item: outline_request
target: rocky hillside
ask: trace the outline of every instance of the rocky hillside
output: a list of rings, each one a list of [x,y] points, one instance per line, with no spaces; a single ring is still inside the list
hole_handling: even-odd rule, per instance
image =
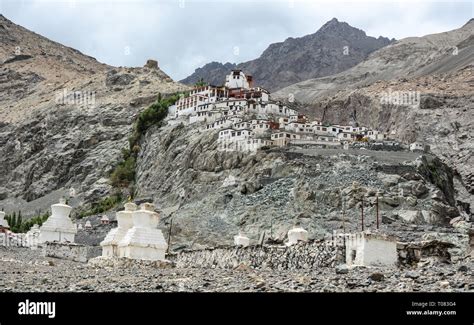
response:
[[[474,90],[473,79],[474,45],[472,36],[474,32],[474,20],[471,20],[459,29],[443,33],[404,39],[371,54],[367,60],[344,72],[333,76],[310,80],[287,87],[277,92],[275,96],[286,99],[292,93],[297,101],[305,103],[303,106],[306,113],[333,123],[353,123],[368,126],[389,133],[394,138],[407,143],[418,141],[429,145],[433,153],[439,156],[456,172],[456,188],[459,193],[459,204],[465,206],[467,213],[471,213],[474,206],[473,191],[473,177],[474,162],[471,155],[474,117]],[[386,103],[382,99],[393,94],[419,94],[420,100],[419,105],[409,105]]]
[[[418,153],[331,149],[290,148],[263,150],[254,155],[235,152],[222,153],[216,150],[216,132],[204,132],[180,124],[151,129],[146,135],[138,161],[137,180],[137,190],[139,198],[148,198],[162,209],[161,227],[166,230],[173,218],[172,236],[173,249],[194,248],[231,243],[233,237],[241,229],[255,243],[262,239],[263,232],[266,239],[282,241],[291,227],[298,223],[308,230],[311,238],[320,238],[334,230],[360,230],[360,199],[365,197],[365,227],[374,227],[376,222],[375,201],[379,192],[381,225],[385,231],[394,233],[403,238],[418,238],[426,231],[449,225],[450,220],[464,213],[457,207],[453,185],[453,172],[436,158],[431,156],[421,157]]]
[[[471,20],[459,29],[443,33],[404,39],[371,54],[367,60],[344,72],[333,76],[310,80],[287,87],[277,92],[275,96],[283,99],[292,94],[298,102],[302,102],[306,113],[332,123],[353,123],[378,129],[407,144],[416,141],[429,145],[432,151],[454,170],[458,203],[471,217],[474,204],[474,161],[472,157],[472,147],[474,115],[474,94],[473,79],[474,45],[472,36],[474,32],[474,20]],[[400,94],[419,96],[419,103],[408,104],[383,101],[388,96],[396,96]]]
[[[23,28],[0,16],[0,116],[0,206],[7,211],[21,210],[25,216],[45,210],[60,197],[74,193],[71,205],[78,206],[106,196],[111,189],[108,180],[108,173],[120,159],[122,148],[126,147],[136,115],[156,99],[158,93],[171,93],[188,87],[174,82],[151,61],[143,68],[117,68],[105,65],[75,50],[49,40]]]
[[[355,28],[344,22],[340,22],[335,18],[322,26],[316,33],[297,38],[288,38],[283,42],[271,44],[257,59],[237,64],[212,62],[198,69],[190,76],[180,81],[186,84],[193,84],[201,79],[216,85],[221,84],[230,68],[236,68],[241,69],[246,73],[253,75],[256,84],[273,91],[304,80],[331,75],[345,70],[361,62],[372,52],[390,44],[390,40],[383,37],[376,38],[368,36],[362,30]],[[343,51],[346,46],[348,51]]]
[[[459,206],[464,206],[463,210],[472,217],[472,210],[474,206],[474,160],[472,156],[474,133],[474,89],[473,84],[474,66],[470,65],[462,69],[451,73],[430,75],[411,79],[402,78],[389,81],[381,81],[354,91],[341,91],[332,96],[324,98],[314,104],[306,106],[307,112],[328,122],[348,124],[357,124],[379,129],[394,138],[408,144],[416,141],[429,145],[432,152],[453,169],[457,201]],[[400,105],[382,102],[381,97],[390,93],[406,93],[415,90],[421,93],[419,106]]]

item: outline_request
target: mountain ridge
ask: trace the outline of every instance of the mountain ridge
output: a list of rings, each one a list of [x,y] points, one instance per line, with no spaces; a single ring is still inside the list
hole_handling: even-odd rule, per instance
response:
[[[351,26],[345,22],[339,22],[335,17],[327,22],[315,33],[296,38],[290,37],[283,41],[270,44],[258,58],[237,64],[229,63],[224,64],[214,61],[196,69],[194,73],[180,81],[186,84],[193,84],[201,79],[212,84],[218,84],[224,78],[228,68],[239,69],[253,76],[255,83],[272,91],[298,81],[305,80],[315,76],[321,76],[330,75],[342,71],[357,64],[374,51],[389,44],[393,41],[381,36],[377,38],[369,36],[362,30]]]

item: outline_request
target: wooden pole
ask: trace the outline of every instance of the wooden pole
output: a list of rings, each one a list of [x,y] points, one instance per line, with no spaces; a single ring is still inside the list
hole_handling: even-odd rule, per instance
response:
[[[260,247],[263,247],[265,236],[265,231],[263,231],[262,236],[261,242],[260,243]]]
[[[343,232],[346,233],[345,224],[345,212],[346,211],[342,210],[342,220]]]
[[[378,194],[376,197],[376,226],[378,230],[379,228],[379,207]]]
[[[362,231],[364,231],[364,200],[362,195],[361,204],[361,219]]]
[[[170,224],[168,238],[167,249],[167,253],[169,253],[170,249],[171,234],[172,228],[172,224],[173,220],[171,217],[170,222]]]

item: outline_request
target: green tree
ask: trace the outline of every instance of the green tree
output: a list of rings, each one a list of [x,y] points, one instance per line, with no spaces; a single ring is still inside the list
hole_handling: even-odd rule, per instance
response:
[[[193,85],[196,87],[201,87],[206,86],[209,84],[205,82],[203,78],[200,78],[199,81],[198,81]]]
[[[183,94],[176,93],[176,94],[166,97],[159,94],[156,101],[143,111],[139,115],[134,125],[134,128],[132,134],[129,138],[129,148],[124,148],[122,151],[122,158],[111,173],[110,178],[111,185],[116,188],[133,188],[133,185],[135,177],[136,159],[140,150],[140,143],[141,139],[151,126],[157,125],[159,127],[161,126],[162,122],[167,116],[169,106],[173,105]]]

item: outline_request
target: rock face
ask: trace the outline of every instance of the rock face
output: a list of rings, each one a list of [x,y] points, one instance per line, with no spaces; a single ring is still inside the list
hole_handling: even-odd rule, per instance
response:
[[[443,174],[444,179],[432,174],[432,181],[437,184],[441,191],[441,195],[449,201],[451,205],[457,204],[466,217],[472,215],[474,204],[474,184],[473,179],[474,159],[470,153],[473,149],[472,139],[474,138],[474,91],[468,84],[474,72],[474,66],[471,65],[459,70],[445,74],[381,82],[353,91],[342,91],[330,97],[323,97],[317,102],[307,108],[306,112],[311,115],[330,123],[353,124],[363,125],[377,129],[388,134],[393,138],[407,145],[414,142],[419,142],[429,146],[432,153],[440,159],[428,159],[425,171],[448,168],[447,173],[452,175]],[[409,92],[415,90],[420,92],[420,106],[386,104],[381,101],[381,96],[390,92]],[[421,195],[426,190],[422,187],[413,189],[414,196]],[[430,102],[428,109],[426,101]],[[440,164],[447,165],[442,168]]]
[[[452,179],[453,173],[441,162],[434,163],[436,157],[419,158],[421,154],[404,151],[382,151],[304,148],[296,147],[262,150],[253,155],[236,152],[218,152],[216,145],[217,131],[200,131],[199,126],[193,127],[176,124],[149,129],[141,145],[142,149],[137,161],[137,196],[150,199],[163,210],[160,229],[169,229],[170,218],[173,219],[171,233],[171,250],[192,249],[233,243],[233,235],[241,231],[247,235],[252,243],[260,243],[262,238],[283,243],[288,231],[298,222],[308,232],[308,240],[319,239],[335,230],[355,231],[360,230],[360,199],[364,196],[366,217],[365,227],[375,227],[376,196],[379,191],[380,218],[384,231],[402,233],[398,236],[420,236],[426,228],[448,224],[449,220],[460,213],[455,203],[449,199],[452,193],[444,194],[438,181]],[[405,211],[415,211],[419,218],[415,223],[403,218]],[[343,202],[347,205],[343,214]]]
[[[443,33],[403,39],[372,53],[367,59],[349,70],[332,76],[309,80],[289,86],[275,93],[274,96],[284,99],[291,95],[299,102],[304,102],[303,108],[307,114],[321,119],[328,123],[355,124],[367,126],[389,134],[393,138],[406,144],[418,142],[429,146],[432,153],[436,155],[453,171],[453,185],[449,181],[443,189],[452,193],[448,199],[452,204],[455,200],[466,217],[471,216],[474,204],[473,179],[474,161],[471,153],[474,124],[474,90],[469,84],[473,74],[474,50],[474,21],[471,20],[461,28]],[[409,101],[399,101],[401,96],[415,96]]]
[[[303,80],[330,75],[343,71],[355,65],[363,60],[372,52],[391,43],[389,39],[382,37],[376,38],[368,36],[362,30],[355,28],[344,22],[340,22],[335,18],[322,26],[316,33],[298,38],[288,38],[283,42],[271,44],[258,59],[238,64],[228,63],[224,64],[213,62],[199,68],[190,76],[180,81],[186,84],[193,84],[201,79],[212,84],[221,84],[230,69],[240,69],[254,77],[255,84],[263,87],[272,91]]]
[[[32,57],[24,60],[9,61],[0,68],[0,162],[0,206],[7,211],[17,210],[20,205],[25,216],[37,214],[45,211],[62,196],[68,196],[70,191],[76,193],[69,203],[74,207],[103,198],[111,189],[108,180],[109,173],[121,157],[121,151],[127,144],[136,115],[154,101],[159,93],[173,93],[188,87],[176,83],[158,68],[116,68],[105,65],[75,50],[49,40],[25,29],[0,16],[0,62],[15,54],[15,49]]]

